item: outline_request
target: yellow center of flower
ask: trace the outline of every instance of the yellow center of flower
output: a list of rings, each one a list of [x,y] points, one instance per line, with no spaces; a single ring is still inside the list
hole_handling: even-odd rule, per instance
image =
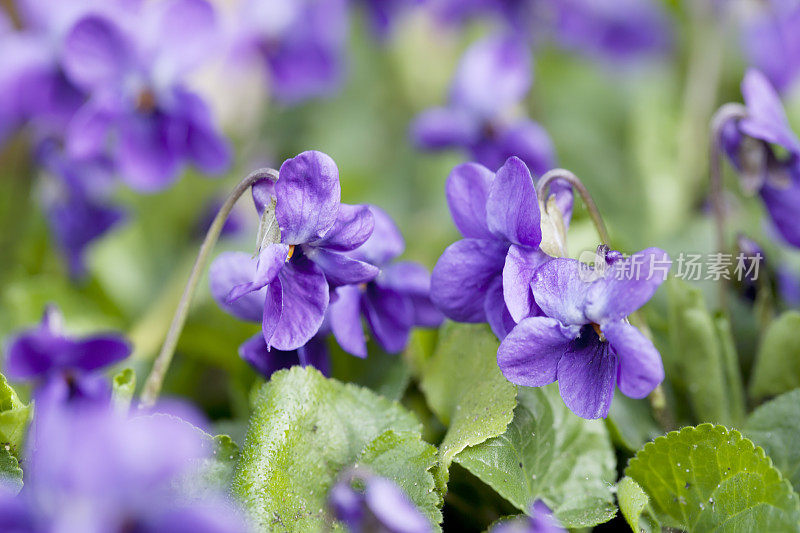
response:
[[[292,257],[295,249],[295,245],[290,245],[289,248],[286,260],[288,262]]]
[[[594,323],[591,324],[591,325],[601,341],[605,341],[605,337],[598,324]]]
[[[156,97],[152,90],[148,89],[144,89],[137,95],[136,102],[136,108],[140,111],[147,113],[152,112],[156,107]]]

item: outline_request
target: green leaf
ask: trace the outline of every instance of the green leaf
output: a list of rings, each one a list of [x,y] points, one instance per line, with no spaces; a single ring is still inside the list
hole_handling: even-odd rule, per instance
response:
[[[671,353],[665,355],[665,363],[670,380],[677,392],[687,397],[697,420],[723,423],[731,423],[732,419],[723,353],[721,342],[717,334],[717,325],[706,307],[701,290],[677,278],[671,278],[667,281],[669,300],[669,328],[671,344]]]
[[[755,398],[781,394],[800,387],[800,337],[798,333],[800,329],[800,312],[794,311],[787,311],[772,322],[766,331],[759,348],[750,384],[750,394]]]
[[[710,424],[703,424],[696,427],[687,427],[659,438],[648,444],[631,459],[624,473],[639,484],[648,496],[656,516],[663,525],[693,531],[797,531],[800,520],[800,501],[789,483],[773,465],[762,449],[757,447],[737,431]]]
[[[649,499],[647,495],[637,482],[631,478],[626,476],[621,479],[617,485],[617,497],[621,513],[633,531],[637,533],[641,531],[660,531],[658,524],[647,521],[645,511],[648,507]],[[646,521],[642,525],[642,520]]]
[[[439,336],[439,343],[432,357],[424,366],[420,386],[431,409],[448,429],[439,447],[440,461],[437,473],[437,484],[443,491],[448,479],[448,470],[454,457],[468,446],[472,446],[503,433],[512,419],[516,400],[516,387],[504,378],[496,362],[496,355],[499,343],[494,335],[486,325],[447,323]]]
[[[31,414],[31,407],[23,403],[9,384],[4,376],[0,373],[0,447],[8,447],[11,454],[18,457],[23,445],[29,418]]]
[[[464,450],[455,457],[455,461],[465,467],[519,509],[528,513],[533,502],[540,498],[551,508],[558,519],[567,527],[589,527],[610,520],[616,513],[614,502],[613,489],[616,478],[616,458],[605,426],[601,420],[584,420],[571,413],[564,404],[554,386],[541,388],[519,387],[514,418],[504,434]]]
[[[361,453],[357,460],[357,465],[366,467],[374,473],[392,480],[399,485],[429,519],[432,523],[437,524],[442,521],[442,514],[439,508],[441,499],[434,486],[434,479],[429,470],[437,463],[437,451],[435,447],[423,441],[418,432],[405,432],[397,433],[392,430],[387,430],[370,443]]]
[[[386,443],[376,443],[372,451],[365,451],[373,441],[390,429],[401,436],[405,432],[420,433],[420,423],[396,402],[392,402],[366,389],[327,378],[311,367],[294,367],[273,374],[270,381],[261,386],[254,400],[254,409],[238,466],[234,474],[232,490],[250,512],[255,522],[262,530],[279,531],[318,531],[333,524],[326,510],[327,494],[340,470],[354,464],[363,453],[376,460],[381,449],[388,453]],[[418,477],[424,461],[415,459],[402,465],[407,469],[400,478]],[[429,504],[425,501],[414,501],[422,508]],[[411,451],[403,452],[414,457],[413,445]]]
[[[762,447],[775,465],[792,484],[796,491],[800,490],[800,431],[800,388],[782,395],[758,408],[751,414],[743,428],[743,433],[757,445]]]
[[[114,407],[122,412],[127,412],[129,408],[135,391],[136,383],[136,375],[133,369],[126,368],[114,376],[112,382],[112,400]]]
[[[6,489],[11,489],[14,494],[18,493],[21,489],[23,485],[23,472],[19,465],[17,458],[11,452],[9,446],[0,446],[0,487]]]

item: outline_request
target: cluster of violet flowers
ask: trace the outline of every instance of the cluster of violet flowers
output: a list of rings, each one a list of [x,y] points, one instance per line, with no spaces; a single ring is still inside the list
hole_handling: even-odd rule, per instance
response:
[[[338,169],[334,161],[321,151],[307,151],[282,163],[276,182],[264,177],[252,186],[253,199],[262,224],[256,257],[243,252],[226,252],[219,255],[210,267],[210,283],[212,295],[222,308],[240,319],[262,323],[262,331],[241,346],[240,355],[266,377],[278,369],[297,364],[314,366],[325,373],[330,369],[325,337],[330,332],[345,351],[362,358],[367,357],[367,341],[362,324],[364,318],[375,341],[387,353],[396,353],[405,348],[412,326],[438,327],[443,317],[429,300],[430,276],[423,266],[412,262],[394,260],[405,250],[402,235],[387,213],[375,206],[342,204]]]
[[[664,278],[651,272],[653,265],[668,264],[667,253],[657,248],[650,248],[626,257],[603,246],[599,247],[594,269],[573,259],[550,256],[541,250],[542,237],[540,203],[530,170],[519,158],[512,157],[495,173],[475,163],[460,165],[453,170],[446,184],[447,199],[454,222],[464,238],[448,246],[432,272],[431,299],[447,317],[460,322],[488,322],[501,342],[497,356],[500,369],[509,381],[524,386],[543,386],[557,381],[562,398],[573,412],[584,418],[602,418],[607,416],[615,388],[632,398],[645,398],[665,377],[660,355],[650,340],[626,319],[650,299]],[[640,265],[633,276],[625,275],[633,264]]]
[[[74,338],[65,333],[61,314],[56,307],[48,307],[38,327],[20,333],[9,341],[5,371],[10,379],[31,382],[36,414],[25,443],[24,458],[24,484],[22,489],[0,482],[0,530],[22,533],[43,533],[59,531],[98,533],[109,531],[220,533],[243,533],[248,530],[244,518],[224,494],[211,489],[200,496],[183,488],[199,471],[200,465],[214,455],[213,441],[202,429],[205,420],[189,406],[177,403],[166,403],[153,410],[127,411],[111,401],[111,386],[102,372],[106,368],[125,359],[130,353],[130,344],[118,334],[98,334],[83,338]]]

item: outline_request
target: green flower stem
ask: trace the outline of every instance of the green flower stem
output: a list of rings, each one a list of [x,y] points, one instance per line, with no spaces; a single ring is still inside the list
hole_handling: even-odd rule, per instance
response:
[[[277,171],[270,169],[260,169],[251,173],[239,183],[227,198],[214,219],[204,239],[187,282],[163,344],[144,386],[141,396],[141,407],[148,407],[153,405],[157,399],[177,345],[182,330],[185,324],[192,299],[214,246],[218,239],[225,222],[238,199],[258,180],[266,178],[275,181],[278,177]]]
[[[725,232],[726,218],[725,214],[723,178],[721,166],[722,153],[721,136],[722,129],[728,121],[741,119],[747,116],[747,110],[742,104],[730,103],[722,106],[715,112],[711,120],[710,130],[709,157],[709,168],[710,190],[716,229],[716,250],[722,254],[726,248],[726,237]],[[719,280],[719,308],[725,310],[727,306],[727,283],[723,280]]]
[[[566,181],[579,193],[590,215],[598,233],[602,244],[608,245],[610,240],[607,229],[599,210],[587,188],[575,174],[567,170],[558,168],[549,171],[540,178],[537,183],[537,195],[542,209],[546,209],[546,200],[549,187],[552,181],[559,179]]]

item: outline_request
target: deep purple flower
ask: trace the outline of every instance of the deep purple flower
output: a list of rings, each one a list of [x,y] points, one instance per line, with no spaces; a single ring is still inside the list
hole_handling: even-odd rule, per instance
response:
[[[123,220],[124,214],[123,209],[110,205],[108,198],[113,185],[113,168],[109,161],[102,157],[86,159],[69,159],[51,138],[40,143],[35,157],[44,168],[48,170],[49,176],[43,199],[46,213],[52,232],[59,247],[66,258],[70,273],[73,278],[81,278],[85,275],[84,252],[91,242],[100,237]]]
[[[229,146],[218,130],[204,101],[185,87],[186,75],[208,56],[216,42],[216,18],[212,6],[205,0],[167,0],[163,2],[144,3],[134,17],[92,11],[75,22],[65,38],[62,61],[68,77],[90,94],[90,100],[78,112],[70,124],[67,140],[68,150],[73,157],[90,157],[106,154],[111,156],[122,179],[132,188],[143,191],[158,191],[172,183],[185,163],[191,163],[205,173],[217,174],[227,169],[230,158]]]
[[[723,126],[722,144],[732,164],[740,172],[745,188],[760,195],[776,229],[786,242],[800,248],[800,223],[796,214],[800,211],[800,141],[790,127],[779,97],[764,75],[754,70],[749,70],[742,81],[742,92],[747,108],[747,117],[737,121],[732,120]],[[779,146],[786,154],[778,154],[771,145]]]
[[[498,19],[506,24],[511,28],[521,33],[527,33],[534,23],[535,5],[535,0],[431,0],[436,18],[447,24],[462,24],[471,19],[485,20],[491,18]]]
[[[405,243],[399,230],[386,212],[375,206],[369,206],[374,222],[374,229],[369,239],[360,247],[348,254],[352,257],[379,267],[381,271],[376,278],[364,285],[347,285],[336,288],[331,300],[328,317],[332,331],[340,345],[345,351],[362,358],[367,356],[366,340],[361,321],[363,315],[375,340],[387,353],[396,353],[405,349],[412,326],[438,327],[443,317],[430,301],[430,276],[424,266],[408,261],[391,262],[404,252]]]
[[[51,400],[106,400],[110,394],[110,387],[100,370],[127,357],[131,350],[130,344],[120,335],[111,333],[95,335],[80,339],[72,339],[63,333],[63,319],[57,308],[51,306],[46,309],[39,326],[21,333],[12,338],[8,345],[5,372],[9,379],[36,381],[39,396],[45,395]]]
[[[277,182],[263,180],[253,186],[253,196],[259,213],[263,216],[265,210],[275,210],[271,221],[278,225],[280,236],[262,246],[257,260],[244,253],[223,253],[213,263],[210,270],[211,290],[218,303],[231,314],[245,320],[262,321],[262,331],[268,347],[286,351],[296,350],[308,342],[319,330],[329,303],[329,287],[367,282],[378,274],[378,268],[344,254],[363,244],[371,235],[374,222],[368,207],[341,204],[338,170],[333,160],[321,152],[309,151],[283,162]]]
[[[428,533],[433,530],[429,521],[415,506],[402,489],[389,479],[364,472],[347,471],[329,492],[329,505],[335,517],[346,525],[348,531],[355,533],[378,531],[389,533]],[[353,487],[358,484],[358,488]]]
[[[543,386],[558,380],[560,393],[566,404],[576,414],[587,419],[607,417],[616,384],[625,396],[642,399],[664,379],[664,370],[659,353],[649,339],[627,321],[626,317],[648,301],[665,278],[670,262],[666,253],[657,248],[649,248],[624,259],[617,252],[603,253],[603,246],[598,251],[599,266],[593,269],[573,259],[557,258],[545,263],[535,271],[531,285],[537,303],[545,315],[522,320],[502,342],[498,351],[498,364],[505,377],[513,383],[526,386]]]
[[[489,533],[566,533],[566,531],[557,520],[548,506],[542,500],[536,500],[531,507],[531,516],[526,518],[507,521],[501,523],[491,529]]]
[[[431,300],[447,317],[460,322],[488,322],[497,336],[502,339],[521,320],[539,311],[530,288],[530,283],[534,270],[550,258],[538,248],[542,239],[539,205],[530,172],[520,158],[512,157],[495,173],[478,164],[468,163],[457,166],[448,177],[446,188],[447,201],[456,226],[464,237],[447,248],[434,267],[431,280]]]
[[[412,127],[412,138],[419,147],[430,150],[457,148],[465,149],[474,161],[496,171],[512,156],[519,157],[535,175],[541,175],[555,166],[554,147],[546,131],[538,124],[524,117],[514,116],[514,110],[523,102],[532,82],[531,59],[527,44],[520,38],[513,36],[492,36],[475,43],[466,51],[459,64],[450,89],[449,103],[446,107],[429,109],[417,117]],[[556,182],[552,187],[559,208],[568,221],[572,208],[572,190],[567,184]]]
[[[781,92],[790,88],[800,71],[800,11],[800,4],[779,0],[771,0],[754,4],[760,11],[751,18],[744,21],[742,31],[742,44],[749,63],[758,70],[765,74],[775,88]]]
[[[555,18],[554,37],[558,44],[564,48],[576,50],[593,57],[616,62],[625,62],[645,54],[662,53],[668,50],[671,43],[671,31],[669,18],[659,2],[652,0],[548,0],[547,5]]]
[[[38,421],[36,442],[29,447],[25,487],[17,497],[0,497],[0,525],[17,523],[23,532],[79,531],[85,533],[102,533],[112,531],[133,531],[145,533],[230,533],[246,531],[243,520],[221,494],[194,498],[182,493],[179,483],[193,474],[202,460],[210,457],[212,449],[201,431],[178,417],[156,414],[126,418],[111,409],[85,405],[81,408],[61,406]]]
[[[338,88],[343,77],[345,51],[347,38],[347,0],[279,0],[267,2],[259,0],[250,0],[244,4],[240,17],[239,33],[243,36],[241,47],[255,53],[264,63],[269,76],[270,87],[276,98],[283,103],[293,104],[314,97],[327,96]]]
[[[760,286],[758,278],[759,272],[762,277],[765,273],[766,260],[765,255],[760,245],[743,234],[737,235],[737,260],[741,257],[743,271],[741,276],[737,276],[736,283],[740,292],[744,297],[752,302],[756,300]]]
[[[239,355],[258,372],[267,379],[276,371],[298,365],[303,366],[313,366],[326,376],[330,375],[330,359],[325,336],[319,333],[298,349],[289,351],[284,351],[268,347],[264,339],[263,334],[259,333],[244,342],[239,348]]]

